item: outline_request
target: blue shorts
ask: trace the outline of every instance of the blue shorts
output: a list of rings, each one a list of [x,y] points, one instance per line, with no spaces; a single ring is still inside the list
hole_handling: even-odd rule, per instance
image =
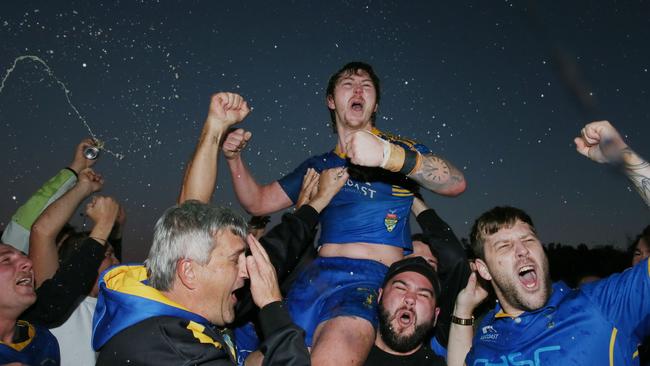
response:
[[[388,268],[380,262],[369,260],[340,257],[317,257],[297,278],[287,296],[286,302],[293,321],[306,332],[305,342],[307,346],[311,346],[316,328],[319,324],[332,318],[342,316],[352,316],[367,319],[375,329],[378,323],[377,304],[378,290],[381,286]]]
[[[243,366],[246,358],[253,352],[259,349],[260,341],[254,326],[252,322],[248,322],[243,325],[234,329],[233,331],[235,340],[237,357],[237,366]]]

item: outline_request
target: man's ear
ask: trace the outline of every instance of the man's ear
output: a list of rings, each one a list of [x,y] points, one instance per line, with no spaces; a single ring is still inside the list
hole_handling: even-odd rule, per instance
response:
[[[432,327],[434,327],[436,326],[438,317],[440,312],[440,308],[439,307],[435,307],[434,314],[433,313]]]
[[[381,300],[383,292],[383,288],[379,288],[378,293],[377,302],[378,304]]]
[[[477,258],[475,261],[476,266],[479,274],[482,278],[488,281],[491,281],[492,279],[487,266],[485,262],[482,260]]]
[[[327,105],[330,110],[334,110],[335,109],[335,105],[333,95],[328,95],[326,98]]]
[[[179,279],[183,285],[187,288],[192,290],[196,288],[196,274],[195,269],[196,263],[191,260],[183,258],[178,260],[176,268],[176,273]]]

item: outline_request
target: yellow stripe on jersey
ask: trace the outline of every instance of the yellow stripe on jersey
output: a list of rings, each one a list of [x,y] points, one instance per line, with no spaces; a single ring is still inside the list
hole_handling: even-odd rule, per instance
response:
[[[402,188],[403,187],[393,185],[392,188],[392,196],[399,197],[408,197],[413,196],[413,194],[410,190]]]
[[[612,366],[614,365],[614,349],[617,333],[617,328],[613,327],[612,334],[610,339],[609,354],[609,365]]]
[[[395,193],[397,191],[404,192],[410,192],[410,190],[406,189],[396,185],[392,185],[392,189]]]

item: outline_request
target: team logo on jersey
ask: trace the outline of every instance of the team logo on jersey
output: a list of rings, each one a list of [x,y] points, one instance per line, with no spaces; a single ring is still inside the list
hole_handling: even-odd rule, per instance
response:
[[[394,210],[390,210],[387,214],[384,220],[385,225],[388,232],[392,232],[394,229],[399,220],[398,216],[397,215]]]
[[[497,331],[494,329],[492,325],[488,325],[481,328],[482,334],[480,337],[480,340],[485,341],[485,340],[489,340],[493,341],[497,339],[499,335]]]

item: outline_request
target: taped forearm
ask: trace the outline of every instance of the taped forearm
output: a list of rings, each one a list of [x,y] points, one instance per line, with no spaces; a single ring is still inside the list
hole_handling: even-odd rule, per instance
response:
[[[384,149],[383,158],[381,165],[382,168],[394,172],[398,172],[408,176],[419,169],[423,157],[416,151],[408,150],[384,140],[382,140]]]

